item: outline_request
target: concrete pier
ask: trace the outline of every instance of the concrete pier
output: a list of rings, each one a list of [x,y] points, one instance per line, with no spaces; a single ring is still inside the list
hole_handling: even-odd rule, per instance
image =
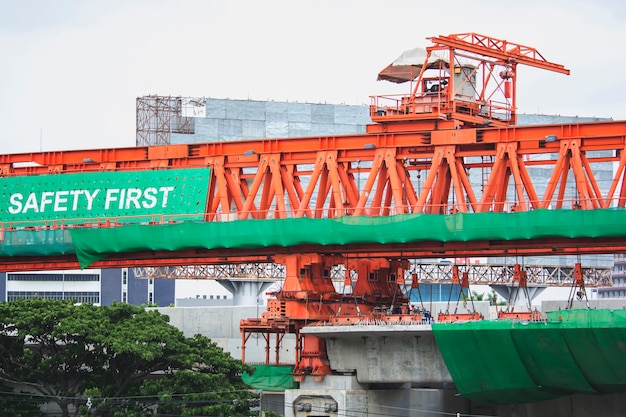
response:
[[[305,380],[297,390],[285,390],[285,417],[318,416],[338,417],[343,416],[358,417],[373,416],[432,416],[435,409],[437,415],[444,413],[453,415],[457,413],[466,414],[470,412],[470,402],[464,398],[454,395],[454,391],[447,390],[412,388],[407,384],[380,386],[359,383],[355,376],[332,375],[327,377],[320,384]]]
[[[233,294],[233,304],[237,306],[241,306],[258,305],[263,304],[263,293],[275,283],[272,281],[248,280],[244,279],[223,279],[215,281],[227,290]]]
[[[302,334],[311,334],[325,338],[328,357],[333,371],[340,373],[354,373],[359,383],[374,384],[397,384],[408,383],[426,387],[442,387],[453,383],[433,336],[430,324],[422,325],[367,325],[345,326],[308,326],[302,330]]]

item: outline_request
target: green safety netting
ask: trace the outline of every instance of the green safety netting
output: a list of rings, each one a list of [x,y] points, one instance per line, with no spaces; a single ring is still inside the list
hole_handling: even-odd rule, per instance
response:
[[[436,241],[441,242],[483,240],[510,240],[552,237],[577,238],[621,237],[626,236],[626,209],[600,209],[596,210],[540,210],[516,213],[483,213],[443,215],[412,214],[381,217],[351,216],[329,219],[294,218],[265,220],[243,220],[227,222],[184,222],[175,224],[155,225],[136,224],[111,228],[89,229],[72,229],[71,234],[78,259],[82,268],[111,254],[147,250],[169,250],[267,247],[272,246],[291,247],[306,244],[333,245],[362,244],[366,243],[395,244],[422,241]]]
[[[244,371],[242,379],[245,383],[258,390],[282,392],[288,389],[293,389],[297,388],[297,384],[294,380],[292,374],[294,366],[257,365],[256,364],[254,373],[251,375]]]
[[[547,322],[517,322],[509,320],[433,324],[433,333],[448,369],[460,394],[478,402],[488,404],[504,404],[534,402],[575,393],[598,394],[626,392],[626,378],[623,374],[626,364],[626,310],[580,310],[549,312]]]
[[[626,392],[626,342],[626,310],[622,309],[616,310],[602,309],[598,310],[571,310],[550,312],[546,313],[551,321],[562,320],[561,331],[573,358],[589,383],[597,392],[604,393]]]
[[[75,253],[73,241],[68,230],[56,229],[42,229],[40,230],[5,230],[3,234],[3,239],[0,240],[0,256],[55,256]]]
[[[171,224],[132,224],[109,228],[75,228],[61,231],[48,229],[4,231],[4,239],[0,241],[0,256],[51,256],[75,253],[82,269],[112,254],[149,250],[163,250],[170,251],[190,249],[243,248],[267,247],[271,246],[292,247],[305,244],[336,245],[376,243],[381,244],[397,244],[422,241],[442,242],[484,240],[517,240],[550,237],[581,238],[626,237],[626,209],[599,209],[595,210],[540,210],[516,213],[461,213],[449,215],[410,214],[381,217],[347,216],[331,219],[298,218],[217,222],[190,221]]]

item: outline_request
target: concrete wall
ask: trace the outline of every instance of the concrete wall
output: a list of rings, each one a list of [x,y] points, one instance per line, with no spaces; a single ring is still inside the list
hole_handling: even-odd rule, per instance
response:
[[[188,307],[198,308],[199,307],[229,307],[233,306],[233,300],[231,296],[230,298],[224,299],[197,298],[184,298],[176,299],[176,303],[175,306],[183,308]]]
[[[337,373],[349,373],[355,375],[358,382],[362,384],[396,384],[409,383],[420,387],[437,388],[451,386],[453,382],[436,343],[429,324],[408,323],[391,325],[365,322],[349,326],[310,326],[303,328],[302,333],[323,337],[326,341],[326,346],[331,369]],[[467,313],[471,311],[462,305],[457,307],[454,303],[433,303],[433,316],[436,320],[438,312]],[[474,302],[475,309],[485,317],[489,317],[489,302]]]
[[[370,416],[395,416],[399,417],[410,416],[455,415],[459,413],[464,414],[470,412],[470,402],[464,398],[455,396],[455,391],[412,388],[408,386],[398,386],[376,387],[361,384],[352,376],[337,376],[327,376],[322,383],[314,384],[303,382],[298,390],[286,390],[285,395],[285,417],[321,415],[332,417],[337,416],[349,416],[353,417]],[[306,404],[310,404],[310,411],[302,410]]]
[[[575,300],[572,305],[572,309],[583,309],[585,308],[600,309],[604,308],[609,309],[626,309],[626,299],[597,299],[595,300]],[[553,311],[566,309],[567,304],[567,300],[557,300],[553,301],[544,301],[541,305],[541,311]]]
[[[160,313],[169,316],[171,324],[181,330],[187,338],[200,334],[209,338],[220,347],[237,359],[241,359],[241,334],[239,328],[240,320],[258,317],[266,310],[264,306],[248,306],[226,307],[189,307],[185,308],[173,307],[156,308]],[[265,363],[265,351],[266,343],[262,336],[252,335],[246,345],[246,363]],[[295,360],[295,335],[286,335],[281,344],[279,353],[282,364],[294,365]],[[271,338],[270,357],[273,364],[275,356],[275,349],[274,338]]]

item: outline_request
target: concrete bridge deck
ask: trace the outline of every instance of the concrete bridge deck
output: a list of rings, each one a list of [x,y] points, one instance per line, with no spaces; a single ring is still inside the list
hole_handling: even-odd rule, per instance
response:
[[[311,334],[325,338],[328,356],[333,371],[340,373],[354,373],[359,383],[411,383],[426,387],[439,388],[453,383],[434,338],[430,324],[403,324],[391,325],[367,324],[365,325],[339,326],[309,326],[303,329],[302,333]]]

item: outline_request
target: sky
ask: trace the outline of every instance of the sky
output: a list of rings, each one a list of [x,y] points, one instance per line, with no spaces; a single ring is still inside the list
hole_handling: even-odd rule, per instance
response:
[[[368,104],[370,95],[396,92],[396,85],[376,81],[377,73],[407,49],[429,46],[428,36],[474,32],[536,48],[546,59],[571,69],[569,76],[528,67],[518,66],[518,112],[531,113],[607,117],[626,120],[626,84],[620,70],[626,68],[626,55],[622,52],[626,39],[626,1],[534,0],[500,2],[489,0],[445,1],[398,0],[391,2],[363,0],[302,1],[248,0],[111,0],[103,1],[63,0],[0,0],[0,154],[77,149],[124,147],[135,145],[136,98],[149,94],[181,96],[345,104]]]

